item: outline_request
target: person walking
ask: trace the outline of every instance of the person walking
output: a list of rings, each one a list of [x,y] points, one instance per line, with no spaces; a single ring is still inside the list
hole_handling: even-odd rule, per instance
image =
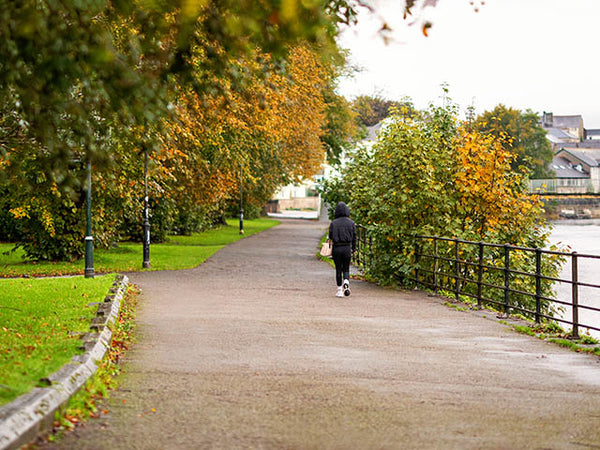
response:
[[[333,242],[332,255],[335,265],[337,290],[336,297],[350,296],[349,273],[350,263],[352,254],[356,249],[356,227],[354,221],[350,219],[350,208],[343,202],[339,202],[336,206],[334,220],[330,223],[329,232],[329,239]]]

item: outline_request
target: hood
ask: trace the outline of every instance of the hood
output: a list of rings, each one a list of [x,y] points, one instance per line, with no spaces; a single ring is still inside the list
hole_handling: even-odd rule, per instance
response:
[[[343,202],[339,202],[336,207],[335,212],[335,218],[344,217],[349,217],[350,213],[350,210],[348,206]]]

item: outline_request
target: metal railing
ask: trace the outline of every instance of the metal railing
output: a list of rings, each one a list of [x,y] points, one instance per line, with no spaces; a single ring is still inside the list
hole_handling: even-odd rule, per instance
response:
[[[527,192],[536,194],[553,193],[577,193],[581,194],[590,193],[596,193],[600,191],[600,186],[598,186],[598,182],[589,178],[572,178],[566,179],[557,178],[553,179],[533,179],[528,181],[527,186]]]
[[[437,293],[442,290],[453,292],[457,299],[462,295],[474,299],[479,309],[484,304],[491,304],[506,315],[515,311],[532,318],[538,323],[543,319],[559,322],[572,326],[572,337],[579,337],[580,327],[600,332],[600,308],[580,301],[581,290],[593,290],[592,298],[600,298],[600,285],[581,280],[579,268],[582,261],[600,260],[600,256],[517,246],[472,241],[434,236],[407,235],[405,243],[413,247],[404,251],[411,269],[403,282],[411,281],[416,288],[425,287]],[[357,225],[357,250],[354,263],[367,270],[377,256],[373,246],[373,238],[365,227]],[[551,259],[556,259],[570,264],[570,279],[560,278]],[[558,299],[553,294],[558,282],[570,286],[570,299]],[[588,314],[597,314],[598,318],[594,323],[584,323],[581,319],[581,312]],[[560,308],[567,312],[570,308],[570,314],[558,314]]]

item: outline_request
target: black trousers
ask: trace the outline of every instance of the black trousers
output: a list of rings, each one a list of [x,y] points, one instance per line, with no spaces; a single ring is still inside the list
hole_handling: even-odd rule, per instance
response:
[[[336,272],[336,282],[338,287],[342,286],[343,279],[349,279],[349,272],[351,257],[351,246],[349,245],[338,246],[334,245],[332,251],[332,257],[334,261]]]

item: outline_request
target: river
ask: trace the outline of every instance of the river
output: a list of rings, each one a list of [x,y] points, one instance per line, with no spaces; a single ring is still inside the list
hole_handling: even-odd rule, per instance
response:
[[[600,255],[600,220],[567,220],[554,222],[550,239],[551,243],[569,247],[568,251],[572,251],[583,254]],[[580,282],[600,285],[600,259],[592,259],[578,258],[578,278]],[[579,304],[600,308],[600,289],[579,287]],[[579,322],[600,328],[600,312],[590,311],[580,309],[579,316]],[[556,283],[557,299],[564,301],[571,302],[571,285],[567,283]],[[567,260],[559,278],[571,280],[571,269],[570,260]],[[571,308],[566,308],[562,314],[566,317],[572,317]],[[596,338],[600,338],[600,332],[590,329],[589,333]],[[587,329],[580,329],[580,334],[586,333]]]

